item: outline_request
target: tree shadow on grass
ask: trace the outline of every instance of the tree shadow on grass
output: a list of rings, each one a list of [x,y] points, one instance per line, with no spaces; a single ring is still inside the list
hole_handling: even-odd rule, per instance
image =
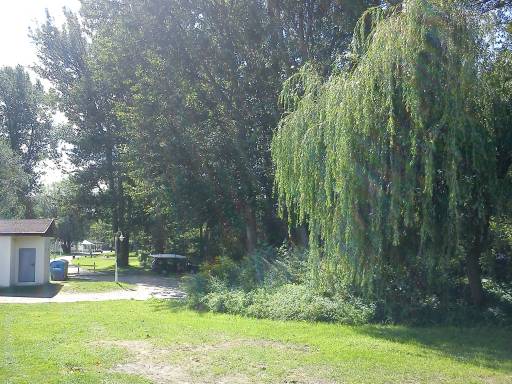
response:
[[[156,312],[168,311],[173,313],[177,313],[177,312],[189,310],[190,308],[187,307],[186,301],[182,298],[178,298],[176,299],[167,299],[163,300],[157,299],[152,299],[148,300],[153,311]],[[196,312],[200,315],[201,315],[201,312]]]
[[[353,327],[356,332],[373,337],[403,344],[414,345],[438,352],[439,354],[461,362],[493,369],[506,373],[512,374],[512,327],[495,327],[471,328],[455,327],[421,328],[400,326],[394,327],[382,326]]]
[[[377,325],[350,326],[358,334],[401,344],[416,346],[438,355],[461,363],[465,363],[473,366],[486,368],[510,375],[512,380],[512,327],[487,326],[478,328],[462,327],[448,327],[444,326],[434,327],[381,326]],[[177,312],[189,310],[184,300],[156,300],[151,302],[152,310],[156,312],[166,311]],[[209,311],[193,310],[199,316],[205,316]]]
[[[17,286],[6,288],[0,289],[0,296],[11,297],[21,297],[44,298],[51,298],[55,296],[59,293],[63,286],[63,284],[57,283],[50,283],[48,284],[32,286]]]

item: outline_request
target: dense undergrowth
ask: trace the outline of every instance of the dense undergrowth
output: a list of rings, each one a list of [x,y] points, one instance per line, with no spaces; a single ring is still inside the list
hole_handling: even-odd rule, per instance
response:
[[[374,303],[364,301],[345,290],[341,290],[335,294],[323,290],[313,284],[306,253],[299,250],[293,250],[283,247],[277,250],[265,247],[237,262],[225,257],[219,258],[214,264],[204,265],[199,274],[187,278],[185,284],[189,304],[193,307],[218,312],[281,320],[298,320],[336,322],[351,324],[359,324],[369,322],[374,317],[375,307]]]
[[[474,325],[487,323],[512,324],[512,288],[509,284],[489,278],[482,281],[488,298],[484,307],[475,307],[462,300],[453,299],[468,289],[465,280],[456,280],[442,292],[422,293],[405,281],[392,281],[385,297],[377,297],[368,292],[357,292],[340,271],[323,271],[319,275],[308,261],[307,251],[283,247],[276,250],[269,247],[264,247],[239,261],[222,256],[210,264],[204,264],[198,274],[186,277],[184,285],[187,295],[188,305],[194,308],[208,311],[279,320],[323,321],[349,324],[376,323],[443,324],[461,324]]]

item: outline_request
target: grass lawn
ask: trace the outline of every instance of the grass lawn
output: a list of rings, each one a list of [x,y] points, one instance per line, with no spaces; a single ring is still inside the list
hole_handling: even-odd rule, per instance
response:
[[[71,293],[89,293],[106,292],[110,292],[120,290],[136,290],[136,285],[122,282],[117,283],[109,281],[98,281],[76,280],[70,280],[68,281],[59,282],[59,284],[62,284],[62,292]]]
[[[133,302],[110,302],[31,305],[0,305],[0,383],[7,383],[250,383],[512,383],[512,330],[495,328],[478,329],[460,328],[413,328],[390,326],[348,326],[248,319],[234,316],[191,312],[161,301]]]
[[[82,255],[78,258],[72,259],[71,264],[86,268],[93,271],[93,265],[96,264],[96,270],[101,271],[113,270],[115,266],[115,254],[104,254],[102,255],[95,255],[92,257]],[[143,268],[138,259],[136,255],[130,255],[129,260],[129,269],[143,270]]]

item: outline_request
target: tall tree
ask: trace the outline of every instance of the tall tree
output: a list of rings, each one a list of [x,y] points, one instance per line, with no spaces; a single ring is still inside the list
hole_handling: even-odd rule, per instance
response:
[[[28,74],[21,65],[15,68],[5,67],[0,69],[0,137],[6,140],[12,152],[20,158],[23,171],[30,176],[23,189],[18,191],[20,199],[24,207],[24,216],[29,217],[33,216],[33,210],[31,196],[37,189],[41,170],[36,167],[44,159],[48,157],[53,147],[52,114],[48,97],[39,81],[33,83]]]
[[[159,212],[166,211],[178,216],[180,221],[198,229],[205,243],[214,236],[220,244],[236,238],[245,244],[245,250],[251,252],[261,240],[278,244],[287,234],[276,216],[276,203],[272,192],[273,180],[269,149],[271,136],[280,116],[277,99],[281,82],[308,59],[315,59],[327,68],[348,45],[354,24],[361,12],[375,2],[347,1],[268,2],[262,1],[130,1],[128,7],[111,0],[83,2],[84,23],[95,32],[92,46],[102,84],[117,84],[116,105],[117,116],[128,129],[135,168],[150,187]],[[171,210],[161,210],[161,206],[172,206]],[[227,249],[243,250],[230,244]]]
[[[23,217],[25,213],[23,207],[23,201],[20,201],[20,196],[23,196],[29,182],[29,177],[24,171],[21,162],[17,154],[13,153],[8,143],[1,139],[0,142],[0,171],[0,217],[5,218],[16,218]]]
[[[441,1],[409,0],[395,7],[374,8],[363,16],[356,28],[351,66],[324,83],[310,65],[286,82],[281,97],[289,112],[282,120],[273,143],[273,156],[276,166],[276,180],[282,205],[310,224],[312,245],[321,248],[330,262],[351,272],[357,283],[383,298],[401,290],[401,282],[413,284],[409,296],[414,290],[443,297],[448,282],[448,265],[459,257],[463,258],[473,303],[481,304],[483,300],[479,258],[486,249],[489,217],[493,200],[492,193],[496,175],[495,152],[489,132],[480,117],[481,110],[477,101],[483,90],[479,67],[486,49],[478,31],[478,23],[461,7]]]
[[[64,112],[70,123],[68,133],[63,139],[71,144],[70,158],[77,171],[75,175],[76,180],[89,195],[89,207],[95,206],[97,216],[111,221],[113,234],[119,230],[123,231],[125,240],[120,244],[119,265],[127,265],[128,261],[130,222],[130,198],[125,193],[125,186],[128,181],[124,158],[123,146],[126,140],[124,128],[113,111],[115,95],[109,84],[101,82],[92,64],[90,41],[93,37],[93,32],[84,28],[75,14],[65,10],[66,21],[62,28],[56,27],[53,20],[49,14],[45,23],[31,33],[38,50],[39,65],[35,67],[38,74],[52,83],[58,96],[59,108]]]

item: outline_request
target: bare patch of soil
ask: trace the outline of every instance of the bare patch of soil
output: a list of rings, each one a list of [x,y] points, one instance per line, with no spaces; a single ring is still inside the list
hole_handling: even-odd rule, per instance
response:
[[[281,382],[284,384],[335,384],[335,382],[331,380],[328,380],[324,378],[312,376],[312,372],[308,372],[304,369],[298,369],[292,371],[288,373],[287,377]]]
[[[227,340],[212,344],[190,345],[192,344],[178,344],[174,349],[178,351],[187,352],[208,352],[243,347],[251,347],[268,348],[283,351],[292,351],[308,353],[313,350],[310,346],[297,344],[278,342],[280,341],[264,340],[242,339],[236,339],[234,340]]]
[[[130,354],[130,359],[113,367],[112,371],[128,374],[139,375],[155,383],[162,384],[240,384],[259,383],[258,377],[249,377],[245,374],[235,372],[221,377],[213,375],[199,378],[193,375],[195,371],[205,364],[209,364],[202,357],[212,352],[242,347],[259,347],[275,349],[284,352],[288,351],[311,352],[311,347],[304,345],[300,345],[264,340],[249,340],[241,339],[237,340],[224,341],[214,344],[191,345],[187,344],[180,344],[170,348],[160,348],[145,340],[119,341],[106,341],[94,344],[102,346],[112,346],[126,349]],[[327,384],[328,382],[320,378],[312,378],[310,374],[302,370],[291,372],[281,383],[314,384]],[[267,367],[261,367],[263,372]]]
[[[112,370],[115,372],[137,375],[144,377],[156,383],[168,384],[177,383],[189,384],[194,383],[189,373],[184,369],[178,365],[171,364],[172,358],[172,350],[157,348],[148,341],[136,340],[131,341],[112,341],[99,343],[100,345],[107,346],[113,346],[126,349],[130,354],[131,358],[126,362],[115,365]]]

